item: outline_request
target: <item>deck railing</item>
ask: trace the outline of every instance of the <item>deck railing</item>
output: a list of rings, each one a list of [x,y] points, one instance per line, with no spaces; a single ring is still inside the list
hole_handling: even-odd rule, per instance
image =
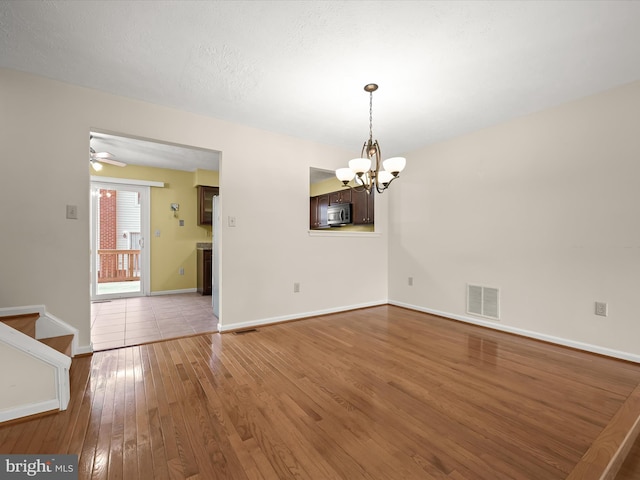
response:
[[[140,250],[124,250],[100,249],[98,252],[98,283],[133,281],[140,280]]]

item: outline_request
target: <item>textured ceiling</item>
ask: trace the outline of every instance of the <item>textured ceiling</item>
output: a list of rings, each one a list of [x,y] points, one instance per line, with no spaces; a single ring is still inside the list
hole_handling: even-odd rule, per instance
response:
[[[98,153],[106,152],[113,155],[112,159],[130,165],[147,166],[177,170],[192,171],[202,169],[219,171],[220,152],[164,142],[154,141],[93,131],[90,135],[90,146]]]
[[[368,95],[362,90],[365,83],[376,82],[381,87],[374,95],[374,136],[380,141],[384,158],[639,79],[640,77],[640,1],[441,1],[380,2],[360,1],[25,1],[0,1],[0,66],[34,73],[83,86],[347,148],[357,154],[368,133]]]

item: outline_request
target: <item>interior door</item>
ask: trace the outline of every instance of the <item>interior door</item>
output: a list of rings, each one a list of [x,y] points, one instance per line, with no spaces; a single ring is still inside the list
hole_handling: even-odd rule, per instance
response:
[[[148,293],[149,255],[145,243],[149,228],[149,187],[105,182],[91,182],[91,300],[140,296]]]

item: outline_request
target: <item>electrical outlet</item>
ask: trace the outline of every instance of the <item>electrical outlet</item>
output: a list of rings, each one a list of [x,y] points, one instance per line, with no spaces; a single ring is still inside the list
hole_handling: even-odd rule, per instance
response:
[[[181,267],[179,269],[179,275],[184,275],[184,269],[185,268]]]
[[[408,286],[413,286],[413,277],[408,277]]]
[[[607,303],[603,302],[595,302],[595,315],[602,316],[606,317],[608,313]]]
[[[293,286],[293,292],[295,293],[299,293],[300,291],[300,283],[296,282],[295,282]]]

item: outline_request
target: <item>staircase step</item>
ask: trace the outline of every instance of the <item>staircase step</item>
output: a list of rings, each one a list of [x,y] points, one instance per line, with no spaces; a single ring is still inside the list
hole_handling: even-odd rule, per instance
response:
[[[50,347],[70,357],[72,356],[72,348],[71,348],[74,335],[70,334],[71,335],[66,335],[54,337],[39,339],[40,342],[45,344]]]
[[[569,475],[566,480],[611,480],[615,479],[627,456],[640,436],[640,383],[627,398],[620,408],[598,436]]]
[[[35,339],[36,326],[36,322],[39,317],[39,313],[28,313],[30,314],[13,315],[0,317],[0,321],[17,330]]]

